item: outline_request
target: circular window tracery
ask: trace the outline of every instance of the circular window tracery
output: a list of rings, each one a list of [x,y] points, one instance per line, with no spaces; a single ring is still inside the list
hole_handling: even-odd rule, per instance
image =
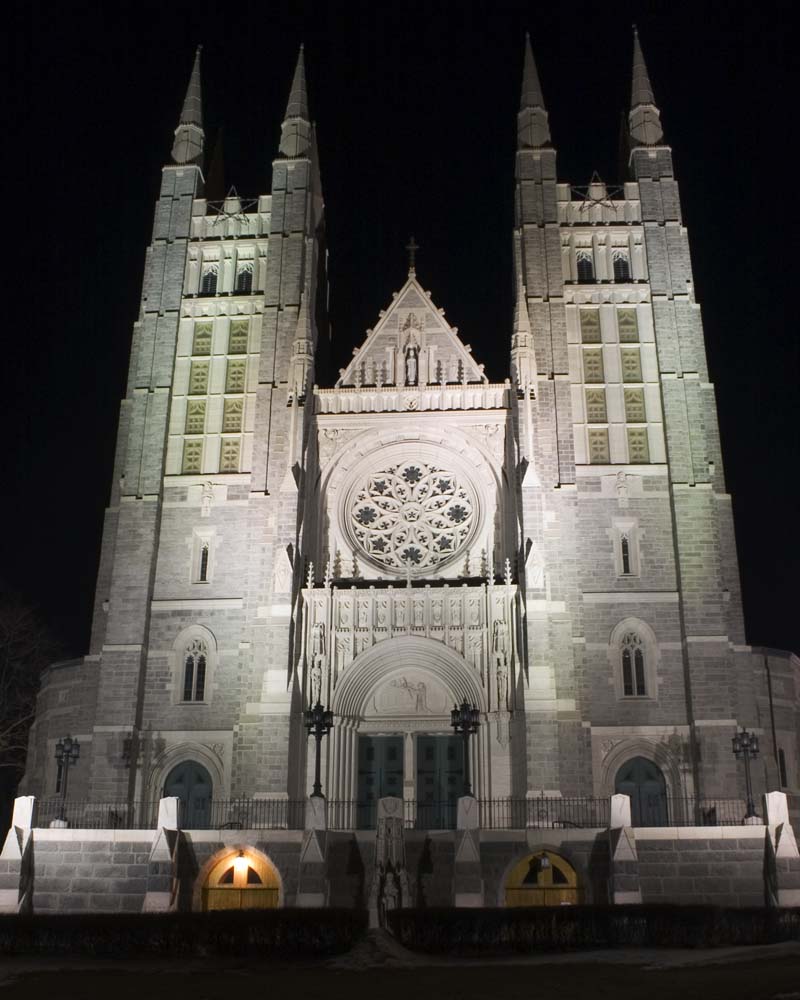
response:
[[[450,559],[461,550],[472,531],[476,504],[472,491],[452,472],[424,462],[411,460],[400,463],[370,475],[355,495],[350,508],[350,527],[358,543],[371,558],[384,566],[401,571],[416,571],[438,565]]]

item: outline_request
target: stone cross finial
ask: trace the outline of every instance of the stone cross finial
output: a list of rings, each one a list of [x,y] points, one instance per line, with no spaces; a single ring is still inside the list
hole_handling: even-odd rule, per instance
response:
[[[409,242],[405,247],[409,255],[409,274],[415,274],[415,269],[416,251],[421,248],[416,242],[413,234],[410,238]]]

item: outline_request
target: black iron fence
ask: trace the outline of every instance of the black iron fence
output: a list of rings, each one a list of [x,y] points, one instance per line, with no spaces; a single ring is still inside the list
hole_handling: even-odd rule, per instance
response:
[[[610,819],[610,803],[608,798],[563,798],[539,796],[532,798],[520,799],[512,798],[485,800],[479,800],[479,822],[482,829],[514,829],[535,828],[539,829],[600,828],[607,827]]]
[[[610,800],[606,798],[537,796],[528,798],[477,799],[479,827],[486,830],[539,829],[603,829],[610,823]],[[221,800],[205,800],[179,804],[179,826],[184,829],[243,830],[303,830],[305,823],[308,800],[242,798]],[[743,799],[713,799],[656,795],[631,796],[631,822],[634,827],[701,826],[706,827],[743,825],[747,806]],[[39,827],[60,826],[81,829],[156,829],[159,803],[101,803],[58,799],[37,800],[35,825]],[[432,830],[456,829],[458,800],[434,801],[403,800],[402,816],[405,829]],[[378,801],[328,800],[327,805],[327,829],[342,831],[376,828],[378,815]]]
[[[187,829],[280,829],[299,830],[304,828],[307,800],[234,798],[227,800],[213,800],[204,804],[200,802],[193,808],[184,809],[181,826]]]
[[[54,826],[63,826],[80,829],[155,829],[158,813],[158,803],[126,802],[101,803],[69,799],[65,802],[59,799],[37,799],[36,803],[35,826],[40,828]]]

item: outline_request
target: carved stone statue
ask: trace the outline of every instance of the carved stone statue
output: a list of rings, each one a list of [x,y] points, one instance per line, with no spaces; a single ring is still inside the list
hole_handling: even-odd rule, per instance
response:
[[[405,384],[413,386],[417,384],[418,378],[418,348],[411,346],[406,350],[405,365]]]

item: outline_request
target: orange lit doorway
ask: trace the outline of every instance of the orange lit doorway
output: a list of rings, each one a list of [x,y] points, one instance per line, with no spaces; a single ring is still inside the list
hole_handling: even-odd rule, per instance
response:
[[[506,906],[512,907],[527,906],[555,906],[576,904],[582,902],[582,892],[578,885],[577,875],[573,867],[560,855],[545,850],[529,856],[520,861],[511,871],[506,883]]]
[[[211,869],[202,892],[203,910],[258,909],[275,908],[279,907],[279,879],[273,866],[264,859],[244,850],[224,857]]]

